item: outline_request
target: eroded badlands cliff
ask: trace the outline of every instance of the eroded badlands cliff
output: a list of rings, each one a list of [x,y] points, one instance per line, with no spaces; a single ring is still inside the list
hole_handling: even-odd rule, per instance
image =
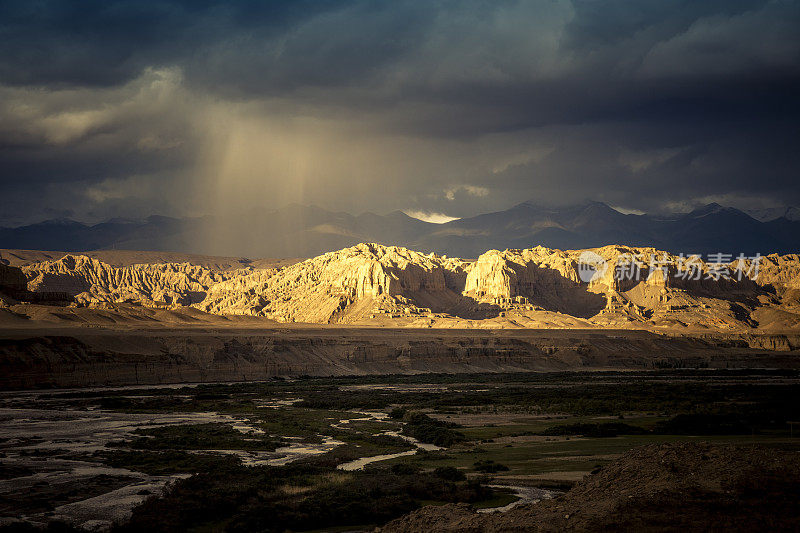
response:
[[[427,255],[400,247],[389,247],[373,244],[360,244],[354,247],[326,254],[303,262],[269,275],[258,272],[214,286],[198,307],[208,312],[219,314],[246,314],[269,317],[286,322],[347,322],[362,321],[378,314],[429,314],[431,307],[443,312],[461,303],[468,263],[431,254]]]
[[[189,306],[214,315],[263,317],[281,322],[331,323],[421,327],[559,327],[690,328],[709,330],[787,330],[800,326],[800,255],[771,255],[761,259],[756,272],[753,261],[714,263],[695,258],[690,261],[655,249],[611,246],[590,250],[563,251],[539,247],[524,250],[488,251],[473,262],[377,244],[360,244],[278,269],[243,268],[223,271],[187,263],[146,264],[115,267],[89,257],[68,255],[56,261],[39,262],[21,267],[31,293],[69,293],[75,300],[73,306],[102,307],[125,301],[147,307],[185,308]],[[588,253],[606,265],[585,276],[583,257]],[[6,297],[4,306],[13,308],[14,301]],[[16,308],[17,315],[26,313],[24,308]]]
[[[146,305],[164,304],[189,305],[200,302],[204,299],[209,288],[228,279],[242,275],[240,271],[221,271],[186,263],[139,264],[123,267],[115,267],[101,261],[85,256],[67,255],[56,261],[45,261],[21,268],[28,281],[28,289],[33,292],[62,292],[71,294],[78,304],[89,305],[110,302],[136,302]]]

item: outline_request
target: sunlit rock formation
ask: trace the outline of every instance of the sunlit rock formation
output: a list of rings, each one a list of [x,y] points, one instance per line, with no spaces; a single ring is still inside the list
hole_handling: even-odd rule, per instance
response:
[[[222,272],[186,263],[143,264],[124,267],[114,267],[95,259],[80,255],[67,255],[57,261],[47,261],[33,264],[22,268],[28,280],[28,289],[34,293],[47,292],[70,293],[79,304],[96,304],[102,302],[117,302],[130,301],[147,304],[180,305],[189,305],[203,300],[209,287],[239,274],[236,270]]]
[[[257,272],[216,285],[209,292],[207,297],[198,307],[208,312],[222,314],[244,314],[268,317],[287,322],[347,322],[367,318],[378,313],[419,313],[421,308],[440,305],[459,298],[466,274],[464,261],[424,254],[399,247],[389,247],[373,244],[360,244],[353,247],[330,253],[290,266],[272,275],[264,275]]]
[[[245,269],[220,271],[185,263],[138,265],[118,268],[84,256],[66,256],[60,260],[37,263],[24,267],[28,288],[35,293],[62,291],[74,296],[77,304],[90,306],[110,302],[133,302],[148,306],[192,306],[211,314],[258,316],[285,322],[342,323],[428,327],[574,327],[688,328],[723,330],[758,328],[786,329],[800,326],[800,256],[794,255],[763,257],[756,273],[753,262],[727,258],[724,263],[672,255],[652,248],[610,246],[589,250],[558,250],[541,247],[521,250],[488,251],[472,262],[390,246],[361,244],[278,269]],[[587,271],[587,258],[594,261]]]

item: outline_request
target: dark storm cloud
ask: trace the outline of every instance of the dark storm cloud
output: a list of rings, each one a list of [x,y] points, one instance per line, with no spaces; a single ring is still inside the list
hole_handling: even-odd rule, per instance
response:
[[[75,213],[102,213],[127,205],[132,210],[187,208],[190,188],[195,195],[237,193],[237,200],[317,202],[331,208],[388,210],[401,208],[463,216],[531,198],[550,203],[598,199],[631,208],[663,210],[714,197],[738,205],[800,203],[798,131],[800,80],[800,2],[740,0],[608,0],[500,2],[208,2],[4,2],[0,7],[0,184],[6,197],[20,200],[0,216],[19,221],[37,210],[60,209],[47,194],[62,198],[71,183]],[[144,189],[153,188],[149,204]]]
[[[212,46],[239,43],[248,38],[266,38],[285,31],[298,21],[324,11],[332,3],[301,1],[259,1],[225,2],[196,0],[155,2],[141,1],[108,1],[100,0],[77,2],[46,0],[42,1],[7,1],[0,6],[0,77],[6,84],[83,85],[109,86],[124,83],[139,75],[144,68],[184,63],[204,54]]]

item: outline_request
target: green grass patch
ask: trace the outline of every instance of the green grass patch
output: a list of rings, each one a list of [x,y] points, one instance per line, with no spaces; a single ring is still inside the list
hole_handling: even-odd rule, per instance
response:
[[[512,492],[506,489],[494,489],[494,497],[474,503],[473,506],[478,509],[483,509],[503,507],[519,500],[519,497]]]

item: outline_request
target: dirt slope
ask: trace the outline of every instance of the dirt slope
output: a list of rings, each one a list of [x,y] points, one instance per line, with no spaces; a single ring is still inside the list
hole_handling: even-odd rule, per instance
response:
[[[760,531],[797,530],[800,526],[800,508],[797,503],[800,492],[800,453],[753,447],[737,447],[682,443],[638,448],[584,479],[562,497],[514,509],[504,514],[478,514],[466,504],[426,507],[388,524],[381,530],[386,533],[418,531],[436,532],[571,531]]]

